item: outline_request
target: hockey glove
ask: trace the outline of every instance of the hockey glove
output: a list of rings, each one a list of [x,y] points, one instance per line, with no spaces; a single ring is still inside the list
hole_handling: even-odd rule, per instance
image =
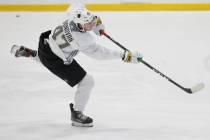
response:
[[[104,26],[102,23],[102,20],[99,18],[101,17],[95,16],[96,19],[95,20],[96,24],[94,28],[93,27],[93,32],[94,30],[95,34],[101,36],[102,35],[101,32],[104,32],[105,27]]]
[[[131,63],[137,63],[141,62],[142,58],[143,58],[142,54],[136,51],[135,52],[125,51],[122,59],[124,62]]]

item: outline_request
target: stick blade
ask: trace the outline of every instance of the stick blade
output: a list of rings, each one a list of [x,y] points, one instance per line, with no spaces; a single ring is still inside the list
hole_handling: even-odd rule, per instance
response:
[[[205,84],[204,83],[200,83],[191,88],[192,93],[198,92],[198,91],[202,90],[205,86]]]

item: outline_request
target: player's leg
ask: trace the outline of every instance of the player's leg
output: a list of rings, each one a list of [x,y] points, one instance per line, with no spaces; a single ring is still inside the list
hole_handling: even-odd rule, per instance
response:
[[[78,83],[77,90],[75,94],[75,100],[74,98],[75,105],[71,104],[70,103],[71,115],[72,125],[75,126],[91,127],[93,126],[93,122],[92,118],[89,117],[84,115],[82,112],[83,112],[89,99],[91,91],[94,85],[94,81],[93,77],[87,74],[86,75],[82,80],[82,81]]]
[[[86,74],[86,75],[82,80],[82,81],[78,83],[77,88],[77,90],[75,94],[75,98],[74,100],[75,102],[74,109],[78,111],[84,111],[85,109],[85,107],[87,103],[92,89],[94,85],[94,80],[92,76],[88,74]]]
[[[87,103],[92,89],[94,85],[94,81],[92,77],[85,72],[75,60],[69,65],[60,64],[60,66],[61,67],[51,66],[50,61],[47,65],[46,63],[47,61],[42,59],[40,59],[44,64],[52,73],[56,75],[63,80],[72,87],[75,87],[73,86],[77,85],[77,90],[75,94],[75,101],[74,99],[75,105],[71,104],[70,103],[71,117],[72,124],[73,126],[84,127],[92,127],[93,125],[93,119],[83,114],[83,112]],[[59,66],[58,64],[60,63],[57,63],[58,66]]]
[[[33,50],[24,46],[13,45],[10,51],[11,53],[12,54],[16,57],[25,57],[30,58],[38,62],[40,62],[39,58],[37,54],[37,51],[35,50]]]

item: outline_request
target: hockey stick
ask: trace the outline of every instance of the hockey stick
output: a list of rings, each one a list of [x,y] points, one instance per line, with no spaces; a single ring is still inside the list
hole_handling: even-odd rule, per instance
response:
[[[139,59],[140,63],[141,62],[152,70],[157,73],[161,76],[166,79],[173,84],[186,92],[190,94],[197,92],[203,89],[205,85],[203,84],[205,83],[199,83],[193,87],[191,88],[186,88],[182,86],[167,76],[165,75],[155,68],[142,59]],[[130,51],[118,42],[116,41],[111,37],[103,31],[100,32],[100,34],[105,36],[110,40],[117,45],[122,49],[125,51]]]

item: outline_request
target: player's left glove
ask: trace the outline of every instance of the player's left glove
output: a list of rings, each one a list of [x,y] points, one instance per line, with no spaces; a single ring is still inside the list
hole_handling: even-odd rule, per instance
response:
[[[95,16],[95,23],[96,21],[95,26],[93,29],[93,30],[97,36],[98,35],[101,36],[102,35],[101,32],[104,32],[105,27],[104,26],[102,23],[102,20],[99,18],[101,17]]]
[[[143,58],[143,56],[140,52],[136,51],[135,52],[125,51],[122,59],[124,62],[131,63],[137,63],[141,62],[141,61]]]

